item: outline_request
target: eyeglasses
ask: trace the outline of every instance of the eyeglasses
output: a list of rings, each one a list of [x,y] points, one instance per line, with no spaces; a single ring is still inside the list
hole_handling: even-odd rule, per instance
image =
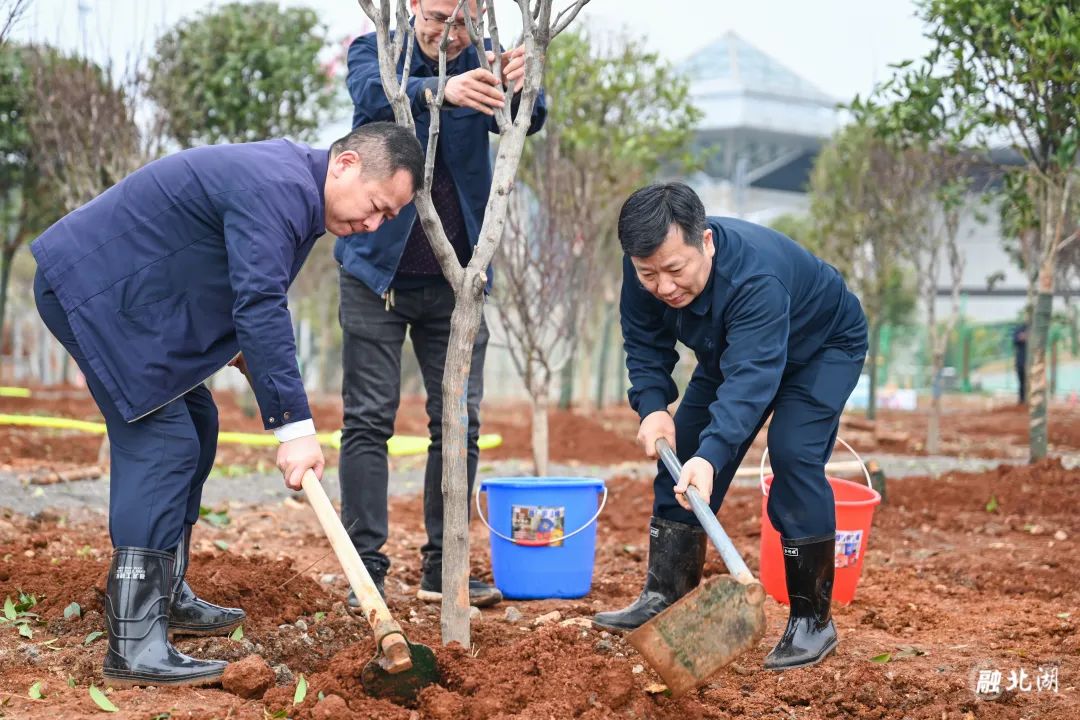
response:
[[[442,13],[434,13],[427,15],[424,10],[422,2],[418,2],[421,16],[425,22],[433,23],[445,26],[450,18]],[[467,29],[466,22],[463,18],[459,20],[456,19],[450,23],[450,31],[454,33],[464,32]]]

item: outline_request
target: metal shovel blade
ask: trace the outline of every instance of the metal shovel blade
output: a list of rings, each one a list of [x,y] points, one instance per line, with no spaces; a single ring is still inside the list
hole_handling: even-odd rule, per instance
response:
[[[381,652],[364,666],[361,675],[361,682],[366,694],[401,704],[408,704],[415,701],[419,693],[424,687],[438,682],[440,678],[434,653],[429,646],[408,642],[412,663],[412,668],[393,673],[388,670],[385,658]]]
[[[728,575],[713,576],[671,606],[627,636],[628,640],[660,675],[674,698],[701,685],[718,670],[758,643],[765,631],[764,590],[758,582],[743,584]]]

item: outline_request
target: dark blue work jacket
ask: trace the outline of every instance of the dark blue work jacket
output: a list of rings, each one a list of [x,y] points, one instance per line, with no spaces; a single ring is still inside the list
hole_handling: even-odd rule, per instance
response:
[[[317,238],[325,232],[323,196],[329,153],[283,140],[192,148],[150,163],[47,229],[30,248],[64,309],[81,349],[126,420],[134,421],[187,392],[211,376],[243,350],[252,380],[266,429],[312,417],[297,364],[287,292]]]
[[[630,381],[629,402],[642,418],[653,412],[666,409],[679,395],[671,374],[678,360],[677,339],[693,350],[704,371],[718,381],[717,400],[710,405],[711,422],[702,435],[698,453],[717,469],[724,467],[753,430],[773,400],[785,374],[804,365],[825,348],[836,347],[860,358],[866,354],[868,326],[858,298],[847,288],[839,272],[779,232],[737,219],[710,217],[706,221],[713,232],[716,251],[707,287],[691,304],[681,309],[671,308],[649,293],[639,282],[630,258],[625,256],[620,311]]]

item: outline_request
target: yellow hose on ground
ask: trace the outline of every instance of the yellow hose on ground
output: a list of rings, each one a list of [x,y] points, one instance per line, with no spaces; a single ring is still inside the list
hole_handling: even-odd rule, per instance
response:
[[[27,388],[3,386],[0,386],[0,397],[9,397],[26,398],[31,396],[31,391]]]
[[[102,423],[54,417],[30,415],[0,414],[0,425],[39,427],[61,430],[71,430],[96,434],[105,434],[106,426]],[[394,435],[388,442],[388,451],[391,456],[401,456],[425,453],[431,440],[427,437]],[[277,446],[279,441],[270,433],[248,433],[221,431],[218,442],[251,446]],[[320,443],[340,450],[341,430],[330,433],[321,433],[317,435]],[[479,437],[479,449],[491,449],[502,445],[502,437],[497,434],[486,434]]]

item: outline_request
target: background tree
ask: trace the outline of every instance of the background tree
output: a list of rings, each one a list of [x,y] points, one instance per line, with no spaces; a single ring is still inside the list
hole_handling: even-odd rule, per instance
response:
[[[535,199],[519,191],[510,207],[507,232],[496,253],[499,282],[496,289],[497,316],[507,339],[507,348],[514,367],[525,386],[530,399],[532,422],[532,445],[535,473],[541,477],[547,474],[549,457],[548,412],[552,381],[569,362],[582,313],[578,312],[579,302],[574,296],[582,293],[591,276],[595,245],[584,236],[566,227],[556,206],[561,198],[557,194],[547,193]],[[552,174],[567,169],[554,163],[546,166]],[[546,178],[550,184],[558,183],[557,177]]]
[[[598,343],[596,405],[603,403],[617,314],[614,300],[621,254],[614,234],[618,210],[627,194],[657,172],[665,161],[691,166],[684,154],[699,114],[689,101],[688,84],[655,54],[641,50],[643,44],[621,34],[599,44],[586,30],[571,30],[556,38],[549,49],[545,77],[549,113],[544,129],[525,146],[518,176],[530,199],[512,203],[507,235],[497,254],[498,278],[496,296],[500,322],[507,336],[512,361],[531,397],[534,464],[538,474],[546,474],[548,461],[547,407],[554,378],[561,373],[560,406],[570,405],[576,371],[591,375],[594,351]]]
[[[115,82],[111,71],[90,61],[44,45],[18,46],[9,43],[0,49],[0,116],[4,121],[0,126],[0,217],[5,228],[0,243],[0,328],[4,320],[12,267],[18,250],[66,213],[82,205],[143,164],[147,160],[135,120],[135,97]]]
[[[825,147],[815,163],[810,182],[811,214],[815,224],[822,257],[840,270],[861,300],[869,325],[869,346],[867,364],[870,382],[867,418],[875,418],[882,327],[888,324],[904,323],[914,307],[914,297],[906,283],[902,250],[913,225],[912,195],[908,183],[915,169],[889,150],[867,122],[856,122],[844,129]]]
[[[957,143],[977,143],[985,148],[1006,138],[1023,159],[1025,166],[1013,171],[1006,200],[1026,196],[1019,226],[1030,249],[1030,293],[1033,297],[1028,346],[1030,435],[1030,460],[1044,458],[1047,451],[1046,350],[1059,251],[1069,239],[1073,225],[1068,216],[1075,190],[1080,129],[1080,10],[1075,3],[1053,3],[1040,0],[923,0],[920,11],[933,47],[916,65],[907,64],[878,92],[885,100],[900,99],[909,109],[903,117],[906,128],[918,134],[944,129],[950,132]]]
[[[165,110],[165,132],[184,148],[202,144],[251,141],[284,136],[302,140],[310,139],[335,105],[338,85],[329,77],[319,56],[330,43],[313,10],[302,7],[281,7],[275,2],[233,2],[181,22],[158,40],[155,55],[149,65],[149,96]]]
[[[424,184],[414,200],[426,234],[455,297],[443,382],[443,470],[442,489],[445,501],[445,517],[441,627],[444,645],[454,642],[470,646],[468,588],[468,489],[466,465],[467,383],[472,350],[481,322],[487,269],[503,236],[511,194],[535,103],[539,93],[550,42],[574,20],[588,0],[575,0],[553,17],[552,0],[516,0],[522,23],[521,45],[524,50],[524,77],[515,115],[511,114],[512,94],[506,93],[504,106],[495,110],[494,120],[501,134],[494,165],[492,185],[479,238],[467,267],[461,267],[431,200],[430,189],[446,83],[446,50],[450,23],[445,28],[440,52],[438,90],[427,97],[431,116]],[[361,7],[376,26],[381,81],[398,123],[415,129],[409,100],[404,92],[415,42],[406,0],[398,0],[392,14],[390,0],[359,0]],[[501,48],[494,2],[480,0],[475,18],[470,10],[464,13],[469,35],[482,65],[502,81],[502,55],[496,51],[493,66],[487,60],[484,38],[489,35],[493,48]],[[405,52],[404,72],[399,77],[396,66]],[[391,22],[396,18],[398,29],[411,29],[391,35]],[[461,0],[451,18],[468,5],[467,0]]]
[[[548,50],[545,78],[549,113],[543,130],[525,147],[519,178],[556,217],[545,221],[554,230],[572,237],[582,237],[590,246],[588,255],[578,255],[578,264],[597,258],[589,281],[567,297],[570,360],[564,364],[559,405],[568,408],[573,395],[574,371],[578,368],[586,378],[592,373],[594,353],[598,350],[596,397],[599,406],[603,401],[611,347],[619,345],[615,335],[617,286],[621,279],[621,254],[615,232],[618,210],[628,194],[666,168],[687,172],[696,166],[688,151],[700,113],[691,103],[688,82],[654,52],[645,51],[643,42],[622,34],[601,39],[581,28],[560,35]]]

